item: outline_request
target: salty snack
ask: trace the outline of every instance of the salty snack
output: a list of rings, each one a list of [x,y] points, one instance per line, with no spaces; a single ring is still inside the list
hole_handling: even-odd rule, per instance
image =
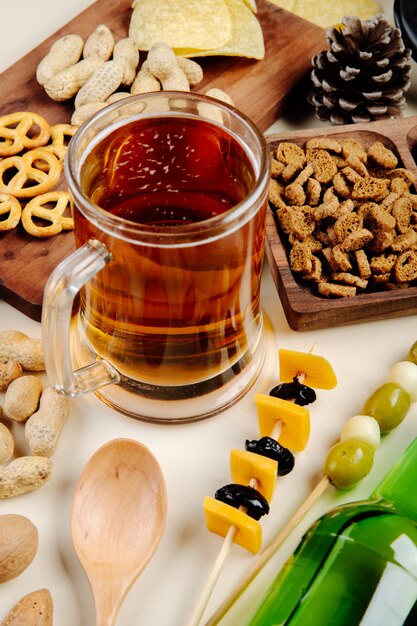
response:
[[[133,95],[166,89],[184,91],[190,91],[190,87],[198,84],[203,78],[202,67],[190,59],[177,57],[170,46],[161,42],[156,43],[149,51],[148,56],[137,71],[139,56],[131,38],[126,38],[116,42],[113,52],[113,59],[105,66],[94,72],[89,81],[85,84],[77,95],[74,103],[76,108],[70,122],[77,127],[96,112],[115,101]],[[130,87],[130,92],[118,91],[119,87]],[[220,89],[218,94],[212,96],[220,98]],[[227,95],[223,94],[225,100]]]
[[[130,91],[132,95],[143,93],[148,93],[154,91],[160,91],[162,88],[161,84],[157,78],[153,75],[149,68],[147,61],[145,60],[142,65],[135,78],[131,86]]]
[[[7,216],[0,221],[0,231],[4,231],[14,229],[20,221],[22,210],[20,203],[15,197],[11,195],[6,193],[0,192],[0,216]]]
[[[147,61],[149,70],[161,83],[162,89],[169,90],[190,91],[190,84],[185,74],[177,62],[173,49],[168,45],[164,43],[156,43],[149,51]]]
[[[143,63],[131,87],[131,94],[145,93],[151,91],[157,91],[165,89],[184,91],[190,91],[190,88],[199,84],[203,78],[203,71],[200,65],[191,59],[176,56],[173,49],[168,45],[162,42],[158,42],[152,46],[148,53],[148,57]]]
[[[5,463],[10,460],[13,455],[14,451],[14,440],[13,436],[11,432],[6,425],[0,422],[0,464]]]
[[[26,152],[21,156],[17,155],[8,157],[0,161],[0,192],[12,195],[17,198],[30,198],[50,190],[59,180],[61,173],[61,164],[54,154],[42,148],[35,148]]]
[[[5,391],[4,415],[15,422],[21,423],[29,451],[29,455],[13,457],[16,453],[14,438],[7,426],[0,422],[0,499],[14,497],[36,489],[44,484],[50,478],[52,467],[49,458],[55,453],[62,430],[69,416],[70,402],[68,398],[60,395],[50,387],[43,388],[42,380],[34,374],[23,374],[23,370],[39,372],[44,370],[44,365],[41,341],[30,337],[18,331],[0,331],[0,391]],[[0,405],[0,418],[3,411]]]
[[[43,85],[60,71],[74,64],[80,59],[84,44],[83,38],[76,34],[70,34],[59,38],[52,45],[47,55],[41,61],[38,66],[36,73],[36,77],[39,84]]]
[[[398,167],[398,156],[379,140],[366,147],[353,138],[316,137],[307,141],[304,148],[289,141],[281,141],[271,155],[272,174],[269,198],[283,236],[287,241],[290,267],[318,295],[325,297],[352,297],[361,293],[408,286],[417,280],[417,255],[414,250],[417,245],[417,196],[413,187],[414,177],[411,171]]]
[[[393,154],[391,150],[387,149],[382,142],[378,141],[371,146],[368,151],[368,156],[378,165],[379,165],[385,169],[393,169],[397,167],[398,161],[397,157]]]
[[[203,71],[200,65],[191,59],[184,57],[176,57],[177,62],[179,67],[184,73],[190,86],[191,87],[196,85],[200,83],[203,78]]]
[[[62,162],[63,162],[67,148],[68,142],[75,133],[77,129],[74,125],[64,123],[56,124],[51,126],[51,133],[50,140],[43,147],[44,150],[51,152]]]
[[[254,2],[248,3],[241,0],[193,0],[189,1],[179,0],[143,0],[132,3],[134,8],[130,21],[129,35],[135,42],[139,50],[149,50],[154,44],[162,41],[172,47],[176,55],[186,57],[209,56],[214,55],[237,56],[259,59],[264,58],[265,52],[262,29],[256,16]]]
[[[223,112],[214,107],[213,105],[207,102],[200,102],[197,106],[199,114],[220,124],[224,124]],[[205,95],[218,100],[225,103],[233,106],[233,102],[229,95],[221,90],[217,88],[211,88],[206,91]]]
[[[26,111],[20,111],[0,116],[0,156],[11,156],[16,155],[24,149],[30,149],[40,147],[46,144],[49,140],[51,129],[47,121],[41,116],[35,113]]]
[[[18,422],[26,421],[38,408],[39,402],[43,387],[40,379],[34,375],[24,375],[13,380],[7,388],[5,396],[4,412],[7,417]]]
[[[328,0],[316,0],[314,3],[309,0],[269,0],[274,4],[318,25],[324,28],[332,27],[340,23],[344,15],[356,15],[363,19],[371,18],[382,11],[376,0],[346,0],[342,3],[334,2],[328,2]]]
[[[56,186],[60,179],[68,143],[78,128],[67,123],[50,125],[43,117],[35,113],[26,111],[13,113],[0,117],[0,217],[0,233],[14,229],[21,223],[28,233],[38,237],[48,237],[73,228],[72,217],[63,215],[70,200],[66,191],[50,191]],[[42,227],[38,224],[41,219],[46,220],[51,226]],[[55,206],[50,209],[46,206],[54,202]]]
[[[51,462],[48,458],[40,456],[23,456],[15,459],[5,466],[0,466],[0,499],[4,499],[13,497],[27,493],[39,488],[48,481],[51,475]]]
[[[80,89],[91,77],[99,67],[105,63],[102,57],[97,56],[95,57],[88,57],[79,61],[75,64],[68,67],[58,73],[45,83],[44,88],[48,96],[53,100],[58,102],[65,101],[74,97]]]
[[[129,36],[133,38],[139,50],[147,51],[156,43],[162,41],[173,48],[189,48],[197,50],[213,49],[222,46],[230,39],[232,31],[231,17],[225,3],[221,0],[212,0],[208,1],[194,0],[141,0],[133,2],[133,11],[130,22],[129,31]]]
[[[265,53],[265,49],[262,29],[260,24],[253,11],[248,8],[242,0],[224,0],[229,10],[232,24],[232,32],[231,37],[228,42],[220,47],[198,51],[188,48],[176,49],[176,53],[180,56],[194,57],[213,56],[237,56],[251,58],[258,60],[264,59]]]
[[[102,80],[98,80],[99,88],[94,87],[93,92],[85,99],[80,90],[75,99],[76,108],[70,121],[76,128],[98,111],[115,101],[133,95],[163,90],[188,91],[200,83],[203,77],[203,71],[200,65],[191,59],[176,56],[173,49],[165,43],[158,42],[149,50],[147,59],[143,62],[130,87],[130,92],[115,91],[103,100],[98,99],[106,96],[108,91]],[[224,122],[221,115],[214,116],[213,107],[208,103],[201,103],[198,108],[201,114],[220,123]],[[217,88],[211,88],[205,94],[232,105],[233,101],[228,94]],[[82,89],[87,89],[88,85],[94,83],[97,79],[97,74],[104,72],[106,68],[101,68]],[[115,57],[118,44],[126,40],[122,40],[115,45],[112,63],[121,64]]]
[[[31,338],[22,332],[13,330],[0,331],[0,362],[7,362],[11,361],[16,362],[25,370],[32,371],[45,371],[45,366],[43,356],[42,343],[40,339]]]
[[[23,209],[21,219],[23,227],[28,233],[40,238],[47,237],[58,234],[63,230],[72,230],[74,226],[73,217],[65,215],[70,205],[70,198],[69,193],[62,191],[52,191],[37,196],[30,201]],[[39,221],[45,223],[48,225],[39,225]]]
[[[71,57],[68,63],[48,74],[48,77],[40,81],[49,97],[56,101],[63,101],[78,97],[77,106],[92,102],[103,102],[121,86],[130,86],[135,78],[139,61],[139,51],[131,38],[127,37],[116,42],[110,29],[104,24],[99,24],[85,41],[77,35],[81,43],[81,50],[79,54]],[[51,51],[40,63],[38,70],[46,63],[51,54]],[[81,90],[81,96],[77,96]],[[57,40],[57,44],[61,41]]]
[[[121,64],[111,60],[106,62],[98,68],[81,88],[76,95],[74,103],[76,108],[91,102],[103,102],[120,86],[123,76],[123,69]]]
[[[185,56],[179,56],[160,32],[154,42],[149,48],[147,58],[139,66],[139,52],[137,43],[131,36],[115,41],[113,34],[105,24],[101,24],[90,34],[83,47],[82,57],[51,74],[49,78],[42,83],[46,92],[51,99],[59,102],[74,98],[75,109],[71,118],[71,124],[65,129],[63,124],[51,128],[51,140],[48,144],[48,150],[62,160],[65,148],[57,137],[57,133],[72,136],[77,128],[94,114],[113,102],[134,95],[163,90],[189,91],[203,80],[203,70],[199,64]],[[233,105],[230,96],[221,90],[214,88],[207,95]],[[4,141],[0,145],[6,154],[14,154],[14,146],[9,134],[5,133]],[[220,3],[228,20],[231,20],[223,0],[215,0]],[[34,165],[42,170],[46,170],[46,165],[39,161]],[[214,5],[205,8],[202,4],[202,16],[207,8],[211,11]],[[202,17],[196,13],[192,18],[198,20]],[[148,11],[144,3],[140,10]],[[168,13],[173,8],[169,4]],[[240,4],[242,0],[233,0]],[[207,109],[209,118],[211,109]],[[173,24],[178,16],[175,14]],[[177,31],[176,36],[182,37]]]
[[[30,416],[25,425],[25,436],[32,454],[35,455],[49,457],[55,453],[61,432],[68,418],[70,409],[70,403],[68,398],[59,394],[51,387],[47,387],[43,392],[41,396],[38,410]]]
[[[125,86],[130,86],[134,81],[139,60],[139,52],[134,42],[129,36],[120,40],[114,45],[113,54],[113,60],[122,66],[122,79],[121,84]]]
[[[86,40],[83,47],[83,58],[98,57],[103,59],[103,61],[108,61],[112,54],[115,44],[113,35],[110,29],[104,24],[99,24]]]
[[[84,104],[78,107],[74,112],[71,118],[71,124],[78,127],[87,120],[94,114],[108,105],[107,101],[103,102],[92,102]]]
[[[17,361],[9,360],[0,361],[0,391],[5,391],[10,383],[14,380],[22,375],[22,367]]]

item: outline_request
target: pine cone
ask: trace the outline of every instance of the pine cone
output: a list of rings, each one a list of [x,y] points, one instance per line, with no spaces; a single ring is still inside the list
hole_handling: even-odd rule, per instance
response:
[[[344,17],[342,21],[345,26],[342,32],[335,28],[328,29],[325,35],[330,49],[319,53],[312,58],[313,69],[311,73],[312,87],[308,100],[316,109],[316,116],[323,121],[329,121],[333,124],[344,124],[370,121],[383,118],[399,117],[406,105],[404,96],[410,85],[411,66],[409,62],[411,51],[405,48],[399,29],[392,28],[382,14],[371,19],[362,21],[357,17]]]

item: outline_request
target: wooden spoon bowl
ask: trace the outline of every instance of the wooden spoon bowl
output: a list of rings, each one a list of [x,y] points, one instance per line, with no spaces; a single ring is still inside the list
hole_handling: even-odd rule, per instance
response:
[[[95,602],[96,626],[113,626],[122,603],[130,587],[137,578],[153,554],[161,538],[165,526],[167,510],[167,499],[165,483],[161,469],[155,458],[144,445],[129,439],[115,439],[102,446],[88,461],[74,491],[71,521],[72,539],[76,552],[89,581]]]

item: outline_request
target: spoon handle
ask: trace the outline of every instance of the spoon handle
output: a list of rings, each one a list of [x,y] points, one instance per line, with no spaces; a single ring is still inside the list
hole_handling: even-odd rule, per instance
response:
[[[99,613],[96,609],[95,622],[95,626],[114,626],[115,624],[116,619],[117,615],[110,614],[106,611],[100,611]]]
[[[94,595],[95,613],[95,626],[114,626],[115,624],[121,602],[119,598],[114,598],[111,589],[109,589],[107,594],[103,588],[103,593],[98,593],[97,589]]]
[[[99,617],[96,617],[95,624],[95,626],[114,626],[115,624],[115,620],[111,617],[105,616],[103,618]]]

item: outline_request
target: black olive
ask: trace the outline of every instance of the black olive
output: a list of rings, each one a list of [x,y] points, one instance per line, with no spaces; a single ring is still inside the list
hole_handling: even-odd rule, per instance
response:
[[[286,400],[293,400],[295,404],[302,406],[312,403],[316,400],[316,395],[315,390],[303,384],[298,381],[297,377],[294,377],[293,382],[289,383],[282,383],[276,386],[270,391],[269,395]]]
[[[270,437],[262,437],[261,439],[252,441],[246,440],[245,446],[247,450],[264,456],[272,459],[278,461],[278,475],[282,476],[291,472],[294,467],[295,461],[294,456],[290,450],[282,446],[274,439]]]
[[[219,500],[236,508],[242,506],[246,508],[246,513],[255,520],[259,520],[264,515],[269,513],[269,504],[265,497],[258,491],[252,487],[238,484],[228,484],[217,490],[215,494],[215,499]]]

